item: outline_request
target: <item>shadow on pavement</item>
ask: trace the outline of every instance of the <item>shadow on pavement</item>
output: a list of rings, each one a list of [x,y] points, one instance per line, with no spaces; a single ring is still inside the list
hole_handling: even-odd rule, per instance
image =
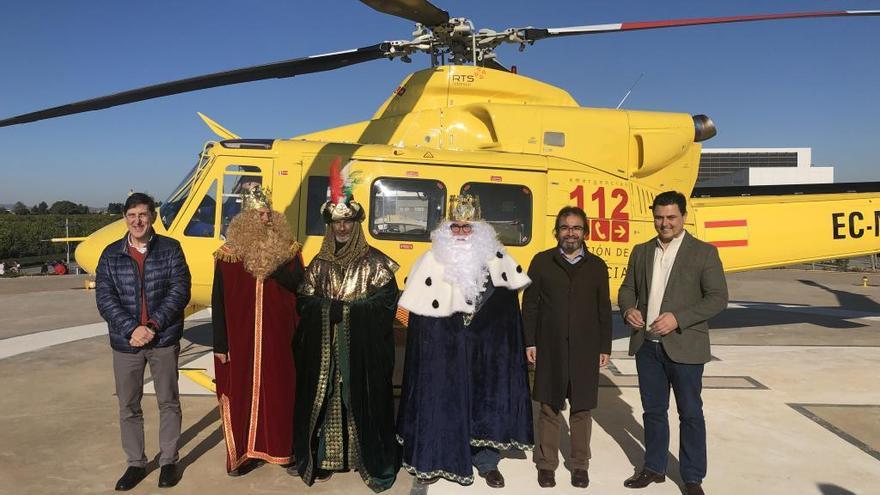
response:
[[[811,280],[800,279],[799,282],[805,285],[821,289],[833,294],[837,298],[839,307],[841,309],[871,312],[876,312],[880,313],[880,303],[878,303],[868,296],[840,290],[836,290]]]
[[[180,441],[180,447],[183,448],[198,436],[205,429],[213,427],[214,431],[197,445],[191,449],[180,461],[178,465],[181,474],[194,462],[217,445],[224,439],[220,428],[213,425],[220,421],[219,408],[215,407],[198,421],[182,433]]]
[[[846,489],[835,484],[825,483],[818,483],[817,486],[819,490],[822,495],[856,495],[855,492]]]
[[[612,386],[600,388],[599,406],[592,411],[594,420],[605,432],[611,436],[624,452],[633,468],[635,473],[641,470],[644,462],[644,428],[635,415],[633,407],[623,400],[620,389]],[[679,485],[684,485],[680,475],[680,465],[676,456],[669,453],[667,468],[667,477]],[[674,421],[678,414],[673,410],[670,414],[670,421]],[[620,480],[621,484],[625,480]]]

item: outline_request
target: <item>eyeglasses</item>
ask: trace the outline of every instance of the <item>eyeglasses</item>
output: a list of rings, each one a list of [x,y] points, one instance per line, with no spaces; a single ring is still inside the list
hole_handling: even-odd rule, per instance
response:
[[[584,232],[584,226],[580,225],[572,226],[562,225],[557,227],[557,231],[564,233],[569,232],[578,234]]]
[[[473,228],[472,224],[458,224],[452,223],[454,224],[450,224],[450,228],[453,233],[459,233],[459,232],[468,234],[472,232]]]

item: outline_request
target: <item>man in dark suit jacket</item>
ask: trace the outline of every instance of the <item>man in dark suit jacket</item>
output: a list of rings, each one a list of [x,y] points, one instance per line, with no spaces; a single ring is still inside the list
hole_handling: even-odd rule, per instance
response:
[[[710,359],[710,347],[707,321],[725,308],[729,298],[722,264],[715,247],[694,238],[683,229],[687,214],[685,196],[678,192],[668,191],[656,196],[652,208],[657,237],[635,247],[630,257],[627,272],[618,296],[620,310],[625,322],[633,328],[628,353],[636,357],[645,433],[645,461],[642,470],[623,483],[628,488],[642,488],[653,482],[665,482],[669,439],[668,410],[670,384],[675,394],[680,422],[680,458],[681,474],[688,495],[704,494],[701,484],[706,472],[706,435],[701,396],[703,367]]]

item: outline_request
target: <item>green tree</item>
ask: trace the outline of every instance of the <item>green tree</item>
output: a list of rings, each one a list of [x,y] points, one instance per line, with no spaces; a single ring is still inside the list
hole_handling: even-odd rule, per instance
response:
[[[124,203],[114,203],[112,202],[108,204],[107,211],[108,214],[122,214],[123,204]]]
[[[40,214],[48,214],[49,212],[49,208],[48,204],[44,201],[42,201],[37,205],[36,206],[37,212]]]
[[[73,202],[65,200],[60,200],[62,201],[57,201],[49,208],[49,212],[53,214],[69,215],[74,214],[79,214],[81,211],[81,207]]]
[[[19,215],[26,215],[30,213],[30,211],[27,206],[23,203],[19,201],[15,203],[12,210],[14,214]]]

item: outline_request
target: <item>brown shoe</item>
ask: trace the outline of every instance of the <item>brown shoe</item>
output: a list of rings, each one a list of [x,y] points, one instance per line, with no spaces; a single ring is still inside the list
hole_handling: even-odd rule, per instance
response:
[[[496,469],[487,472],[484,477],[488,486],[494,488],[501,488],[505,486],[505,481],[503,475]]]
[[[705,495],[700,483],[685,483],[685,495]]]
[[[588,471],[583,469],[573,469],[571,476],[571,482],[572,486],[579,488],[587,488],[589,485],[589,480]]]
[[[538,469],[538,482],[539,486],[543,488],[548,488],[556,486],[555,475],[554,471],[547,469]]]
[[[660,483],[665,482],[665,475],[657,473],[647,469],[642,469],[639,473],[635,474],[631,477],[624,481],[624,486],[628,488],[643,488],[652,483]]]

